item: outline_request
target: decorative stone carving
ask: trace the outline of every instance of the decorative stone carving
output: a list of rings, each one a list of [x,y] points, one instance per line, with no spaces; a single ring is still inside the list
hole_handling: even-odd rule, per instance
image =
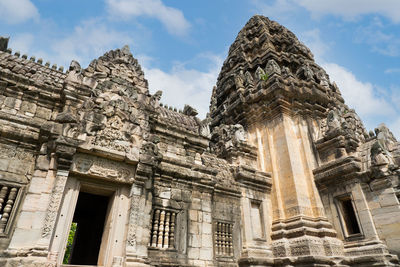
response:
[[[327,120],[327,125],[328,129],[327,130],[327,134],[334,132],[341,129],[342,125],[342,121],[340,110],[338,110],[335,106],[328,111]]]
[[[112,181],[128,183],[133,183],[134,179],[134,168],[130,165],[121,162],[117,162],[107,159],[94,156],[87,155],[81,154],[77,154],[74,158],[72,166],[71,171],[82,174],[97,177],[99,177],[112,180]]]
[[[222,125],[217,128],[219,129],[214,129],[213,134],[211,139],[213,143],[212,148],[219,154],[223,153],[227,149],[234,147],[238,147],[242,144],[247,142],[246,133],[242,125],[238,124],[233,125]]]
[[[274,74],[281,75],[281,69],[278,64],[274,59],[270,59],[267,63],[265,71],[270,76]]]
[[[308,62],[305,62],[304,65],[303,65],[297,70],[296,75],[298,78],[303,79],[307,81],[314,81],[314,75],[313,71],[310,66]]]
[[[249,71],[246,71],[244,75],[245,75],[245,85],[251,87],[255,86],[254,85],[254,80],[252,76]]]
[[[256,70],[256,76],[259,80],[263,80],[266,74],[264,70],[259,66],[258,66]]]
[[[65,186],[67,180],[67,176],[63,171],[62,173],[58,173],[58,174],[55,179],[56,179],[55,184],[52,191],[50,199],[49,206],[47,209],[46,215],[43,228],[42,231],[42,237],[44,238],[48,238],[48,237],[51,233],[53,229],[54,225],[58,212],[61,202]]]
[[[397,143],[397,141],[392,132],[387,128],[385,124],[380,124],[376,129],[375,127],[375,132],[377,140],[381,148],[386,152],[388,152],[392,150],[394,146],[395,143]]]
[[[288,67],[284,66],[283,65],[281,73],[283,77],[288,78],[288,77],[292,77],[293,75]]]
[[[234,76],[234,80],[235,84],[237,90],[240,90],[244,88],[245,78],[244,73],[243,75],[243,70],[240,70],[238,74]]]
[[[189,105],[186,104],[184,107],[183,111],[182,113],[189,116],[196,116],[198,114],[197,110]]]
[[[159,105],[159,101],[161,100],[162,92],[161,90],[158,90],[155,94],[151,96],[150,101],[150,105],[154,107],[155,108],[157,108]]]
[[[319,84],[326,88],[329,88],[329,80],[324,70],[320,69],[316,74],[317,79],[320,81]]]

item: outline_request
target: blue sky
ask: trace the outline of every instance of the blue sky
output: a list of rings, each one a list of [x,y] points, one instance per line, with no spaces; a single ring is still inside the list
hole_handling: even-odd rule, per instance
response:
[[[78,0],[59,1],[49,0],[0,0],[0,36],[11,36],[9,48],[68,68],[71,59],[78,60],[84,68],[91,60],[100,56],[107,51],[128,44],[144,70],[152,92],[163,90],[162,102],[181,109],[186,102],[197,108],[203,119],[208,109],[211,91],[230,45],[240,30],[252,15],[259,14],[267,16],[291,30],[304,43],[311,49],[318,64],[325,68],[331,79],[337,83],[348,105],[356,109],[369,131],[382,122],[386,123],[396,136],[400,136],[400,0],[394,0],[230,0],[197,1],[167,0],[106,0],[102,1]]]

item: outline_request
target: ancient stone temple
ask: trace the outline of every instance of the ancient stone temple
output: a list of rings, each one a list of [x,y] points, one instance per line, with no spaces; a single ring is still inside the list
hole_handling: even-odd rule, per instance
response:
[[[0,266],[102,266],[107,267],[160,266],[342,266],[399,266],[400,244],[400,144],[385,125],[378,125],[374,132],[367,132],[357,114],[345,104],[339,89],[324,70],[314,62],[312,53],[289,30],[263,16],[254,16],[239,33],[230,49],[212,93],[209,115],[203,120],[198,119],[196,110],[187,104],[182,112],[160,103],[162,92],[151,94],[140,66],[127,47],[107,52],[84,69],[74,60],[66,72],[39,59],[11,51],[6,38],[0,38]]]

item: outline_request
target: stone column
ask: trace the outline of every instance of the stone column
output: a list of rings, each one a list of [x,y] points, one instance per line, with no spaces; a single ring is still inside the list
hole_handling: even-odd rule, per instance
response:
[[[325,217],[321,200],[315,184],[312,171],[316,166],[315,156],[312,151],[310,141],[308,137],[308,129],[304,120],[300,118],[295,118],[283,111],[268,122],[262,122],[249,130],[250,134],[258,138],[253,139],[254,145],[258,146],[259,154],[259,159],[264,160],[259,165],[264,168],[263,171],[272,173],[272,206],[273,211],[272,234],[272,246],[275,257],[288,257],[312,255],[317,256],[323,256],[342,255],[343,246],[341,241],[336,238],[336,234],[332,227]],[[334,247],[335,252],[328,252],[333,250],[325,247]]]

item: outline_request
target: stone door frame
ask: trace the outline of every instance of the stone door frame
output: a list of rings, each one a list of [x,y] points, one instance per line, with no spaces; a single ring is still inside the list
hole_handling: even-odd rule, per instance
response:
[[[107,182],[97,179],[69,175],[63,195],[62,203],[60,208],[52,241],[50,246],[52,253],[57,254],[57,265],[62,267],[66,246],[71,225],[76,207],[79,192],[85,192],[93,194],[101,195],[110,197],[105,220],[104,227],[98,259],[97,266],[111,266],[114,257],[121,257],[125,256],[125,243],[127,232],[127,225],[129,206],[129,187],[122,184]]]

